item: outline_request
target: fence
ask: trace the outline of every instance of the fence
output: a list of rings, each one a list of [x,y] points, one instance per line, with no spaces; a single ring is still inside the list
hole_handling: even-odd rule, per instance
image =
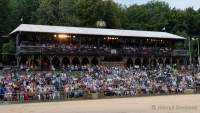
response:
[[[54,47],[32,46],[20,46],[18,49],[18,51],[24,53],[22,52],[35,53],[66,53],[64,54],[68,53],[72,54],[73,53],[79,54],[96,55],[109,55],[113,54],[124,55],[149,55],[154,54],[159,55],[170,56],[173,54],[171,53],[179,55],[180,54],[184,56],[185,54],[187,57],[187,50],[175,50],[173,51],[169,49],[170,50],[167,50],[159,48],[145,48],[147,49],[141,48],[119,48],[115,49],[109,48],[90,48],[84,47],[70,48]]]
[[[128,97],[143,96],[163,95],[181,94],[185,94],[192,93],[192,94],[196,93],[200,93],[200,89],[187,89],[184,91],[178,91],[178,90],[166,92],[161,91],[159,92],[153,92],[151,91],[147,92],[143,90],[135,90],[137,91],[132,90],[128,90],[122,91],[118,90],[114,91],[108,91],[90,92],[81,90],[77,90],[72,92],[56,91],[51,92],[35,93],[22,92],[12,93],[8,93],[1,95],[0,96],[0,104],[10,104],[21,103],[40,102],[44,102],[63,101],[74,100],[91,99],[110,98]]]

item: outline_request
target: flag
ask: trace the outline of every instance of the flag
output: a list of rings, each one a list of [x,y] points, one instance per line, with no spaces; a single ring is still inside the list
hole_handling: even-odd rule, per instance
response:
[[[166,30],[165,26],[164,28],[163,26],[162,31],[165,32]]]
[[[20,20],[23,25],[23,16]]]

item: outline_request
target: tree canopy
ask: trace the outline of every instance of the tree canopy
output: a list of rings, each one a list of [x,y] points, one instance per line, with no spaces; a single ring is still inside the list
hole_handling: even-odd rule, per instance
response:
[[[174,33],[186,37],[200,36],[200,10],[195,10],[192,8],[188,8],[184,10],[170,8],[168,4],[164,2],[154,1],[148,2],[147,4],[139,5],[134,4],[128,7],[118,4],[112,0],[0,0],[0,34],[6,35],[22,23],[29,24],[39,24],[54,25],[73,26],[92,27],[96,27],[96,23],[98,20],[102,20],[106,22],[106,28],[130,29],[141,30],[146,30],[161,31],[162,28],[166,28],[166,32]],[[0,42],[0,49],[4,43],[9,42],[6,40]]]
[[[187,35],[196,36],[200,35],[200,10],[195,10],[192,8],[188,8],[184,10],[174,9],[176,8],[170,8],[168,4],[164,2],[154,1],[149,2],[143,5],[138,5],[134,4],[128,7],[123,6],[118,4],[111,0],[0,0],[0,9],[1,13],[0,20],[2,22],[0,25],[0,32],[6,35],[20,24],[22,23],[31,24],[43,24],[54,25],[73,26],[92,27],[96,27],[96,23],[98,20],[102,20],[106,22],[106,28],[134,29],[141,30],[151,30],[160,31],[164,26],[167,32],[175,33],[181,35]]]

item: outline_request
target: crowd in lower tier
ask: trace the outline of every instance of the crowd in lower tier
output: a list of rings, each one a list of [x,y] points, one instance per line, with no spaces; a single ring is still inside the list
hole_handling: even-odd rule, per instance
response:
[[[106,96],[129,96],[151,94],[157,94],[182,93],[185,89],[190,88],[196,89],[196,85],[200,80],[200,75],[192,72],[185,69],[177,70],[169,66],[160,67],[152,69],[129,67],[131,68],[122,67],[118,66],[108,67],[99,65],[97,66],[75,66],[71,65],[67,67],[66,66],[65,71],[60,72],[50,71],[45,72],[31,71],[20,71],[8,70],[3,73],[3,77],[0,78],[0,100],[8,101],[23,100],[51,100],[63,98],[70,98],[81,97],[95,93],[100,94]]]

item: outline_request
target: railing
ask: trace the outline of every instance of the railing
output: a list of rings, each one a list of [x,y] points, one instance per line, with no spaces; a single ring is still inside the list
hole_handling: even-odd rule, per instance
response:
[[[30,46],[26,47],[24,46],[20,46],[22,47],[18,47],[18,52],[23,52],[21,53],[26,52],[34,52],[38,53],[42,52],[42,47],[40,46]]]
[[[178,50],[173,50],[173,56],[189,56],[189,51],[188,50],[180,49],[176,49]]]
[[[108,48],[73,48],[69,48],[53,47],[35,46],[22,46],[18,48],[18,53],[37,53],[44,54],[42,53],[49,54],[56,54],[54,53],[61,54],[77,54],[98,55],[133,55],[142,55],[146,56],[147,55],[151,55],[166,56],[186,56],[188,55],[188,51],[186,50],[173,50],[173,51],[169,49],[155,48],[120,48],[116,49]]]
[[[119,66],[124,66],[126,63],[124,61],[120,61],[118,62],[116,61],[112,62],[106,61],[108,62],[104,61],[101,63],[106,66],[114,66],[112,65]]]
[[[18,103],[37,102],[43,102],[62,101],[72,100],[83,99],[94,99],[112,97],[127,97],[142,96],[146,96],[163,95],[182,94],[187,94],[188,92],[175,90],[167,92],[161,91],[160,92],[152,91],[139,90],[133,91],[135,90],[128,90],[120,91],[122,90],[108,91],[91,92],[87,91],[88,92],[81,90],[76,90],[72,92],[58,91],[47,92],[37,93],[31,93],[25,92],[12,93],[0,94],[0,104],[5,104],[3,103],[9,104]],[[188,93],[192,93],[192,94],[196,93],[200,93],[199,90],[193,89],[189,89],[192,90]]]

